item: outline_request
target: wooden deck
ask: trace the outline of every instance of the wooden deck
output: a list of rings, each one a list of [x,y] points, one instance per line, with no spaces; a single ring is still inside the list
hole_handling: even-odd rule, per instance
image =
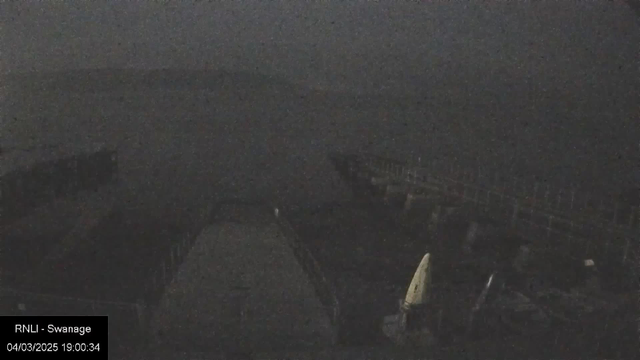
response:
[[[276,224],[261,216],[252,219],[253,210],[250,206],[239,210],[245,215],[234,217],[240,220],[222,219],[213,223],[202,232],[152,316],[151,328],[160,344],[174,344],[183,350],[206,349],[240,349],[252,351],[289,348],[309,348],[331,346],[335,337],[335,331],[322,305],[316,295],[312,284],[298,262],[286,240]]]

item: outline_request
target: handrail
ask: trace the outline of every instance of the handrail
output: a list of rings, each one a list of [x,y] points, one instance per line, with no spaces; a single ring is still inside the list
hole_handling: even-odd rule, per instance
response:
[[[290,239],[290,243],[295,254],[305,271],[309,276],[314,285],[317,294],[321,302],[325,308],[334,326],[338,325],[340,318],[340,306],[335,289],[327,279],[322,271],[320,266],[309,250],[303,245],[294,229],[288,221],[279,213],[276,217],[277,223],[284,235]]]
[[[484,174],[474,170],[465,169],[454,166],[446,166],[444,172],[434,169],[439,166],[433,162],[430,167],[409,164],[409,163],[370,154],[352,155],[351,159],[361,162],[373,171],[386,174],[405,181],[416,181],[426,176],[447,181],[499,192],[506,196],[529,201],[533,206],[570,217],[591,221],[596,220],[606,227],[628,230],[637,230],[640,226],[640,208],[636,206],[629,206],[619,201],[602,199],[581,192],[574,188],[566,189],[555,188],[538,182],[531,182],[522,178],[501,176],[497,174]]]
[[[598,225],[612,232],[623,233],[629,236],[637,235],[640,222],[640,208],[631,206],[615,205],[606,206],[604,202],[600,202],[598,207],[589,206],[589,200],[579,201],[579,197],[574,190],[566,191],[557,190],[551,195],[551,190],[547,187],[539,191],[540,186],[535,184],[531,188],[531,193],[524,191],[517,191],[518,188],[526,190],[526,184],[520,179],[502,181],[500,177],[493,179],[487,176],[477,175],[462,172],[462,175],[439,174],[435,175],[426,168],[410,166],[398,161],[374,156],[365,155],[360,158],[351,158],[362,163],[372,172],[384,175],[399,182],[417,185],[437,183],[441,185],[446,184],[451,185],[456,184],[477,192],[480,191],[500,194],[501,198],[519,202],[519,207],[533,208],[537,212],[543,211],[555,217],[563,217],[574,222],[585,222]],[[563,198],[563,193],[568,195]],[[627,219],[623,223],[622,218]]]
[[[434,189],[458,197],[467,202],[471,202],[488,210],[496,203],[490,204],[491,198],[500,197],[499,206],[505,207],[511,216],[513,225],[518,228],[527,227],[518,232],[533,237],[565,236],[571,240],[576,236],[586,241],[587,252],[594,236],[602,235],[608,238],[605,247],[609,248],[611,238],[621,238],[622,263],[628,266],[637,281],[638,288],[640,288],[640,213],[640,207],[613,200],[600,199],[581,192],[574,188],[564,189],[556,188],[536,182],[532,183],[521,178],[484,174],[476,170],[467,170],[454,166],[441,166],[437,169],[439,164],[433,163],[426,167],[370,154],[350,155],[341,155],[331,154],[332,159],[340,157],[347,161],[350,172],[362,173],[379,177],[381,175],[406,186],[410,190],[421,187],[427,191]],[[536,215],[546,219],[546,225],[537,223],[531,219],[523,219],[521,215],[528,213],[531,218]],[[457,193],[450,191],[451,186],[459,188]],[[638,318],[638,333],[640,336],[640,318]],[[560,230],[561,225],[568,229]],[[631,263],[627,265],[629,258]]]
[[[209,223],[213,208],[213,205],[208,205],[197,215],[199,216],[194,222],[192,229],[182,233],[178,241],[172,245],[165,255],[160,265],[150,273],[150,280],[146,285],[144,292],[145,301],[153,305],[155,305],[160,299],[164,290],[173,280],[179,269],[182,263],[195,243],[199,234]]]
[[[527,229],[523,233],[532,236],[544,236],[550,238],[551,234],[566,236],[570,238],[584,238],[588,247],[589,239],[595,235],[601,235],[610,238],[623,238],[623,262],[636,253],[636,240],[639,236],[640,209],[633,207],[614,206],[608,209],[601,204],[595,209],[587,207],[588,201],[579,202],[577,192],[571,191],[572,196],[562,204],[562,197],[551,197],[551,190],[537,191],[535,184],[531,187],[533,196],[528,196],[527,187],[521,179],[514,180],[510,183],[506,177],[492,177],[474,172],[452,169],[444,171],[431,171],[425,167],[414,166],[405,162],[369,154],[345,155],[341,157],[348,162],[350,167],[356,171],[388,179],[393,183],[404,184],[408,192],[420,187],[430,192],[435,190],[492,211],[504,212],[503,216],[512,218],[514,226]],[[626,225],[617,223],[616,215],[624,214],[630,219]],[[608,219],[603,214],[607,214],[612,218]]]

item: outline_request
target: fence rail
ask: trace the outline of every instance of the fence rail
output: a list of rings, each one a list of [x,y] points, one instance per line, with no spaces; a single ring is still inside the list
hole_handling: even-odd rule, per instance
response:
[[[509,219],[517,232],[533,241],[552,239],[568,245],[572,251],[582,248],[586,256],[591,251],[603,252],[609,256],[617,256],[630,272],[630,285],[640,290],[640,207],[613,199],[608,199],[591,195],[574,188],[555,188],[548,184],[512,177],[465,169],[433,160],[425,165],[398,161],[371,154],[351,155],[335,155],[331,158],[340,166],[346,166],[349,176],[357,178],[358,183],[367,178],[372,186],[374,182],[383,183],[387,180],[405,187],[407,192],[436,193],[441,196],[457,198],[462,202],[483,211],[498,215],[502,218]],[[638,316],[638,336],[640,336],[640,315]],[[640,296],[638,296],[638,308],[640,313]]]
[[[337,326],[340,320],[340,305],[337,296],[336,290],[323,273],[320,266],[311,253],[304,245],[291,225],[280,213],[276,217],[277,223],[284,236],[288,238],[292,249],[298,261],[311,280],[316,291],[317,296],[325,308],[328,315],[331,320],[333,326]]]
[[[365,166],[374,173],[386,175],[399,181],[413,183],[442,183],[459,184],[464,186],[497,192],[506,197],[520,200],[521,204],[549,212],[555,215],[598,224],[613,231],[637,235],[640,228],[640,207],[630,205],[616,199],[610,199],[600,198],[581,191],[575,188],[556,188],[548,184],[515,177],[486,173],[476,170],[470,170],[455,166],[434,162],[423,165],[412,164],[369,154],[351,156],[349,160],[357,162]]]
[[[179,240],[173,244],[160,264],[156,269],[151,272],[145,291],[145,300],[152,305],[156,305],[160,300],[165,290],[172,281],[195,242],[200,233],[208,223],[211,217],[213,206],[209,204],[198,214],[198,218],[194,220],[194,225],[191,230],[185,232]]]
[[[491,213],[505,219],[509,219],[518,232],[532,240],[551,239],[566,239],[567,243],[581,245],[586,253],[596,249],[618,254],[623,264],[638,257],[638,250],[640,235],[640,208],[613,201],[598,200],[594,197],[580,192],[575,189],[554,189],[550,186],[518,179],[466,170],[434,162],[424,166],[415,166],[408,163],[369,154],[343,156],[351,176],[362,178],[375,177],[377,183],[395,184],[408,193],[416,191],[432,193],[452,199],[482,211]],[[635,265],[640,267],[640,262]]]

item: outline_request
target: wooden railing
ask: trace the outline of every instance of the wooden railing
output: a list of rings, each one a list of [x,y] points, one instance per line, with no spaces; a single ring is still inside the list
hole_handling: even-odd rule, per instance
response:
[[[513,227],[522,235],[534,241],[547,240],[560,242],[564,238],[574,250],[581,248],[586,252],[593,248],[620,256],[620,260],[628,269],[637,289],[640,289],[640,208],[611,199],[595,196],[574,188],[555,188],[548,184],[519,178],[466,169],[440,161],[410,162],[403,162],[370,154],[354,155],[333,154],[332,159],[345,163],[350,176],[358,178],[375,177],[377,182],[387,182],[404,188],[408,192],[424,193],[435,192],[442,196],[459,199],[463,203],[476,207],[479,211],[490,212],[504,219],[509,219]],[[637,315],[638,327],[637,332],[640,337],[640,315]],[[640,295],[637,305],[640,313]]]
[[[442,183],[462,185],[467,188],[492,191],[512,200],[518,200],[521,204],[551,213],[577,221],[586,221],[614,231],[637,235],[640,228],[640,208],[623,203],[614,199],[609,199],[598,197],[576,189],[556,188],[548,184],[515,177],[480,172],[438,162],[434,162],[422,164],[412,164],[368,154],[351,158],[366,165],[370,170],[393,178],[399,181],[411,183],[425,182],[430,183]]]
[[[284,217],[281,211],[276,218],[277,223],[284,236],[288,239],[295,256],[307,275],[308,275],[313,285],[317,295],[320,301],[325,308],[327,314],[331,320],[333,326],[338,326],[340,319],[340,304],[337,295],[336,290],[331,283],[325,276],[319,264],[308,249],[302,242],[289,222]]]
[[[351,172],[360,177],[372,176],[405,188],[407,192],[435,192],[448,197],[457,199],[482,211],[490,212],[504,219],[509,219],[518,232],[532,240],[565,238],[573,242],[581,242],[586,251],[593,246],[602,246],[613,249],[619,253],[623,262],[636,257],[640,232],[640,209],[610,200],[602,200],[574,189],[555,189],[550,186],[521,179],[483,173],[476,171],[468,171],[441,163],[431,163],[420,166],[373,155],[343,155]]]
[[[210,205],[203,208],[198,214],[198,218],[194,219],[192,228],[181,235],[172,245],[161,262],[151,273],[144,292],[146,302],[154,306],[159,302],[165,290],[173,280],[179,269],[189,253],[202,230],[208,225],[212,214],[213,206]]]

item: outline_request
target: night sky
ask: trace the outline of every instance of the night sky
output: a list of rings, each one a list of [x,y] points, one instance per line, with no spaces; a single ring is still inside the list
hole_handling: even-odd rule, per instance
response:
[[[185,67],[196,68],[225,66],[281,73],[294,80],[322,86],[357,88],[392,86],[416,88],[416,83],[436,77],[444,70],[471,72],[480,78],[484,74],[500,74],[514,78],[536,77],[542,80],[572,81],[594,71],[596,76],[637,78],[640,29],[634,13],[624,1],[359,1],[187,1],[115,1],[103,2],[65,1],[26,1],[3,2],[0,6],[2,23],[2,66],[4,71],[19,71],[107,67],[112,68],[131,67],[142,68]]]
[[[573,173],[585,177],[606,173],[627,184],[638,173],[640,125],[638,102],[640,98],[640,20],[626,1],[297,1],[105,1],[25,1],[0,2],[0,16],[3,26],[0,41],[2,73],[91,68],[153,68],[228,69],[278,75],[296,83],[320,89],[345,90],[354,93],[382,91],[439,99],[426,112],[437,118],[446,118],[453,107],[463,108],[457,118],[469,118],[430,129],[445,132],[442,142],[465,144],[468,151],[491,145],[504,147],[503,152],[556,164],[535,167],[537,172],[579,163]],[[428,128],[415,119],[413,130]],[[389,108],[387,113],[406,110]],[[481,113],[484,120],[472,120]]]

